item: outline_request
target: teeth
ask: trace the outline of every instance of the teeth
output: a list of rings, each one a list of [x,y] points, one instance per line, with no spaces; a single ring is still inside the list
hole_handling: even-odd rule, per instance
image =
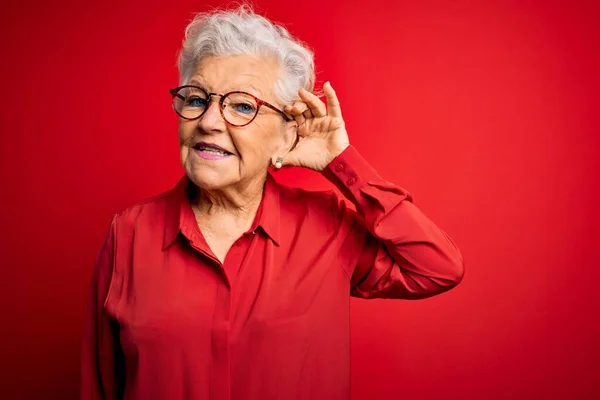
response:
[[[215,154],[223,155],[227,154],[225,152],[210,148],[201,148],[200,150],[204,152]]]

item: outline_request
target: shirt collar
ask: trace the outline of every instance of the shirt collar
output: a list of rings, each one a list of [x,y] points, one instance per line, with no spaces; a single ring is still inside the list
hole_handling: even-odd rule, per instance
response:
[[[192,182],[185,173],[167,196],[167,202],[165,218],[165,227],[163,241],[163,251],[167,249],[176,239],[180,232],[184,231],[189,228],[189,220],[193,215],[189,198]],[[270,172],[268,172],[263,193],[263,197],[251,229],[253,232],[259,228],[278,246],[280,242],[280,186]]]

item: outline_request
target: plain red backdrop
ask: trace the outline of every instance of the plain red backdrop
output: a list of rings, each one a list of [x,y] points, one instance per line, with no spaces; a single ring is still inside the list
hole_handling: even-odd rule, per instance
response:
[[[416,204],[457,242],[467,263],[464,282],[451,292],[424,301],[352,301],[352,382],[354,399],[590,399],[599,397],[599,302],[596,288],[600,282],[598,188],[598,109],[599,77],[598,2],[540,1],[425,1],[262,1],[256,4],[257,10],[280,22],[315,49],[319,84],[329,79],[340,96],[352,142],[384,177],[412,191]],[[172,2],[4,1],[0,13],[0,87],[3,94],[0,111],[2,325],[0,398],[73,399],[77,397],[80,334],[91,268],[113,212],[127,205],[172,187],[182,172],[178,162],[177,120],[171,109],[168,89],[176,85],[175,55],[192,12],[220,4],[216,2],[183,1]],[[318,189],[331,186],[315,172],[293,170],[279,173],[282,182]]]

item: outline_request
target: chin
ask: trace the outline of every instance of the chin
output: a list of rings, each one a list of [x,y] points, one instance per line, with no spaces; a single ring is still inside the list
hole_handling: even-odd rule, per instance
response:
[[[190,180],[197,186],[202,189],[209,190],[217,190],[230,185],[230,184],[234,183],[232,177],[225,177],[224,174],[216,170],[208,168],[204,168],[196,166],[191,168],[188,165],[185,169]]]
[[[236,177],[230,176],[232,171],[231,166],[221,165],[212,165],[206,163],[201,160],[197,160],[195,155],[189,153],[181,156],[184,160],[182,163],[185,171],[190,180],[197,186],[203,189],[212,190],[216,190],[236,182]]]

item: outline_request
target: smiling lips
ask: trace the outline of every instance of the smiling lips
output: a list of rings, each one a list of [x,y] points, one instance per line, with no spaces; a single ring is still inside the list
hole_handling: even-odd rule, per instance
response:
[[[218,160],[226,158],[233,154],[219,146],[214,144],[204,142],[200,142],[193,146],[194,152],[199,156],[204,159],[211,160]]]

